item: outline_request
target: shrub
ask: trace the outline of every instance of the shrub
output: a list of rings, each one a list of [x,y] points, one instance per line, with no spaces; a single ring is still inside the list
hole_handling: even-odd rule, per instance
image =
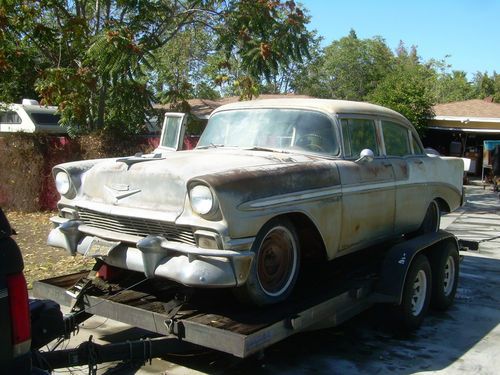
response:
[[[0,206],[8,209],[27,212],[32,212],[41,210],[54,209],[59,197],[54,185],[51,170],[57,164],[77,160],[113,157],[132,155],[138,152],[148,153],[154,149],[154,143],[151,139],[140,137],[125,138],[109,133],[99,133],[91,134],[72,139],[44,134],[20,133],[8,134],[0,138]]]

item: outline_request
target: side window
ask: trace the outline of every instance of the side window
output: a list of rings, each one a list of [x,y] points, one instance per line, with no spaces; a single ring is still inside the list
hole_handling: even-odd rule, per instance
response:
[[[413,153],[417,155],[424,155],[424,151],[417,139],[415,135],[412,135],[412,139]]]
[[[387,156],[403,156],[411,154],[409,139],[409,133],[407,128],[401,125],[388,121],[382,121],[382,127]]]
[[[378,146],[376,129],[374,120],[362,119],[342,119],[341,123],[344,140],[345,157],[358,157],[363,149],[371,149],[375,155],[380,155]]]
[[[0,112],[0,123],[9,124],[21,124],[21,119],[17,113],[13,111],[9,111],[5,112]]]

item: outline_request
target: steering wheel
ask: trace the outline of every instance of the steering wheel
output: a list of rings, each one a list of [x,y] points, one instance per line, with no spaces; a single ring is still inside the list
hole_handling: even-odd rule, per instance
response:
[[[324,141],[323,137],[313,133],[308,133],[310,134],[305,134],[297,138],[295,145],[304,149],[315,152],[325,152],[324,148],[323,147]]]

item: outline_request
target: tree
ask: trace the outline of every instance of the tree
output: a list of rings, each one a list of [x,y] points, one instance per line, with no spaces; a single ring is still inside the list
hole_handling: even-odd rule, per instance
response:
[[[390,108],[404,115],[416,128],[420,134],[424,134],[429,119],[434,116],[433,107],[435,100],[435,96],[433,91],[435,75],[434,70],[427,66],[420,64],[418,57],[415,60],[416,50],[414,55],[413,53],[408,54],[404,53],[399,55],[395,69],[382,80],[368,97],[370,101]]]
[[[462,101],[472,99],[474,96],[474,91],[472,86],[467,79],[467,74],[463,71],[452,71],[451,74],[446,75],[439,78],[440,90],[439,95],[437,101],[441,103],[445,102]]]
[[[495,71],[493,74],[494,86],[494,90],[493,101],[497,103],[500,103],[500,74],[497,74]]]
[[[320,53],[315,55],[315,61],[311,64],[298,75],[293,85],[299,92],[319,97],[352,100],[364,100],[369,93],[374,89],[379,81],[389,73],[392,68],[394,57],[382,38],[376,37],[369,39],[359,39],[353,29],[349,35],[333,42]]]
[[[199,46],[208,56],[218,51],[227,63],[235,55],[245,75],[252,80],[268,79],[281,68],[296,61],[307,55],[309,35],[305,27],[307,21],[301,9],[292,1],[263,0],[255,1],[186,0],[182,2],[171,0],[98,0],[90,2],[85,0],[26,0],[20,4],[15,1],[4,1],[0,7],[0,26],[3,34],[14,40],[24,40],[35,56],[42,55],[48,66],[36,65],[39,72],[36,88],[44,102],[59,105],[63,123],[71,128],[78,124],[85,130],[102,129],[118,129],[122,132],[136,132],[144,121],[144,116],[154,95],[161,93],[164,87],[177,99],[189,96],[194,86],[204,87],[202,80],[184,75],[193,65],[185,66],[186,58],[185,51],[169,51],[179,58],[180,66],[175,66],[175,60],[159,69],[156,58],[169,52],[158,53],[163,46],[181,45],[192,46],[189,35],[199,29],[214,39],[214,43]],[[12,65],[4,64],[4,71],[10,72]]]
[[[476,97],[483,98],[495,95],[495,81],[494,77],[489,77],[488,72],[482,73],[477,71],[473,78],[473,84],[475,91]]]
[[[305,61],[298,65],[296,69],[290,72],[290,77],[291,79],[290,86],[293,91],[299,94],[307,95],[320,98],[330,98],[330,92],[328,88],[327,78],[324,72],[324,51],[320,46],[322,39],[314,34],[310,46],[310,56]]]
[[[20,102],[22,98],[38,98],[34,88],[34,84],[41,70],[48,66],[48,62],[44,55],[41,51],[31,44],[27,37],[16,32],[14,28],[20,28],[24,25],[25,21],[23,17],[18,15],[12,16],[14,14],[22,14],[19,10],[23,7],[20,3],[13,1],[6,1],[1,3],[0,8],[0,102],[8,103],[13,102]],[[27,12],[29,9],[22,8]]]

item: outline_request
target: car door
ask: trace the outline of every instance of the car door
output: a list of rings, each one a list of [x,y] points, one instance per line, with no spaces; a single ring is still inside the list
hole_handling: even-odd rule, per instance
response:
[[[181,150],[183,145],[185,131],[187,118],[187,114],[183,113],[166,113],[164,120],[161,134],[160,139],[160,143],[157,150],[161,152],[169,152]]]
[[[375,120],[370,118],[351,117],[353,118],[341,118],[344,160],[337,162],[342,186],[342,224],[340,244],[340,251],[345,253],[357,250],[393,234],[394,225],[395,205],[394,174],[392,164],[382,156],[380,137]],[[357,160],[362,149],[371,149],[375,155],[372,161]]]
[[[408,127],[402,124],[389,120],[382,120],[381,123],[386,156],[390,160],[394,170],[396,199],[395,230],[398,233],[407,233],[416,230],[425,214],[429,201],[429,193],[426,168],[425,155],[421,146],[416,137]]]

